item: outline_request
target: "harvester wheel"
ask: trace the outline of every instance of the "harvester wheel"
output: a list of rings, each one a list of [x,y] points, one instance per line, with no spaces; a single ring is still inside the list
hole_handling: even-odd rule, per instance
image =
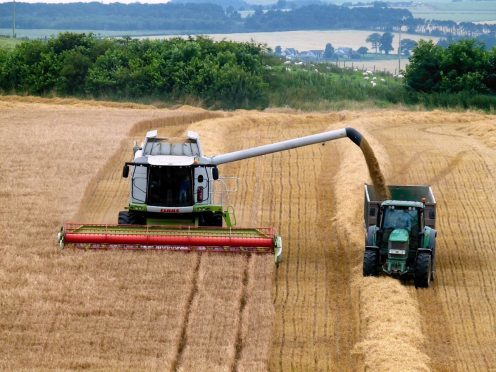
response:
[[[121,225],[126,225],[131,224],[130,219],[129,212],[125,211],[120,211],[118,215],[118,224]]]
[[[431,280],[432,266],[432,259],[430,253],[419,253],[416,260],[414,278],[414,282],[416,287],[427,288],[429,285]]]
[[[378,275],[378,252],[377,252],[373,250],[365,250],[364,254],[363,265],[363,275],[366,276],[374,276]]]
[[[222,227],[223,222],[222,218],[222,213],[205,212],[200,215],[199,224],[199,226],[201,226]]]
[[[118,217],[118,224],[121,225],[142,225],[146,224],[144,218],[141,214],[131,211],[120,211]]]

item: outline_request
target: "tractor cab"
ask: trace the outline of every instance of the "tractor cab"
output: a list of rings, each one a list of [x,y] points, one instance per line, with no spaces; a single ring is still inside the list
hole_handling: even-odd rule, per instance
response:
[[[419,232],[423,229],[423,212],[424,206],[422,202],[403,201],[387,200],[382,203],[380,207],[380,222],[377,239],[377,244],[382,253],[387,257],[383,270],[389,274],[405,274],[408,270],[408,262],[415,260],[416,248],[420,246],[419,239],[421,235]]]

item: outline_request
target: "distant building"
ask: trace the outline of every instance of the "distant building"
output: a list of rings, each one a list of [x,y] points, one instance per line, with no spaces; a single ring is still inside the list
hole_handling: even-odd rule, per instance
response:
[[[353,49],[348,47],[342,47],[340,48],[336,48],[334,54],[335,52],[335,55],[341,58],[351,58],[351,57],[353,53]]]
[[[282,54],[288,58],[294,58],[298,56],[299,52],[294,48],[285,48]]]
[[[312,52],[318,59],[321,59],[323,57],[324,51],[325,50],[311,50],[308,52]]]
[[[298,57],[302,59],[316,60],[320,60],[322,58],[324,51],[322,50],[311,50],[307,51],[303,51],[299,53]]]

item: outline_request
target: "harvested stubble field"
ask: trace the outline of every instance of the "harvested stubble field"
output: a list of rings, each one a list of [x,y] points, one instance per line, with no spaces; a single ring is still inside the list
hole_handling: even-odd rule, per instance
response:
[[[2,204],[0,227],[0,369],[56,369],[265,370],[489,370],[495,366],[496,328],[496,198],[496,117],[473,113],[376,111],[305,114],[274,112],[210,112],[186,107],[170,111],[137,107],[109,107],[104,104],[6,99],[0,100],[0,200]],[[158,127],[163,135],[180,136],[187,129],[199,131],[208,155],[342,127],[351,125],[363,133],[374,150],[389,183],[432,184],[439,206],[438,276],[431,289],[419,290],[387,277],[361,278],[361,264],[363,237],[361,215],[363,182],[370,181],[361,151],[349,141],[342,140],[221,166],[221,174],[240,177],[238,192],[230,196],[240,225],[274,225],[284,237],[285,260],[277,270],[269,257],[170,253],[57,251],[54,235],[62,221],[115,222],[117,212],[126,204],[127,182],[120,177],[122,163],[130,157],[133,140],[142,138],[146,129]]]

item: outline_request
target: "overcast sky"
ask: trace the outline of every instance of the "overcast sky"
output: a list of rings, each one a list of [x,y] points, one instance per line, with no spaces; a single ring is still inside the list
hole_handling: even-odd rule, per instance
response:
[[[128,4],[131,3],[135,3],[139,1],[133,0],[118,0],[120,1],[112,0],[105,0],[101,1],[91,0],[46,0],[42,1],[38,0],[16,0],[17,2],[32,3],[60,3],[83,2],[98,2],[107,4],[116,2]],[[167,3],[169,0],[141,0],[140,3],[153,3],[151,4]],[[0,0],[0,3],[12,2],[12,0]]]

